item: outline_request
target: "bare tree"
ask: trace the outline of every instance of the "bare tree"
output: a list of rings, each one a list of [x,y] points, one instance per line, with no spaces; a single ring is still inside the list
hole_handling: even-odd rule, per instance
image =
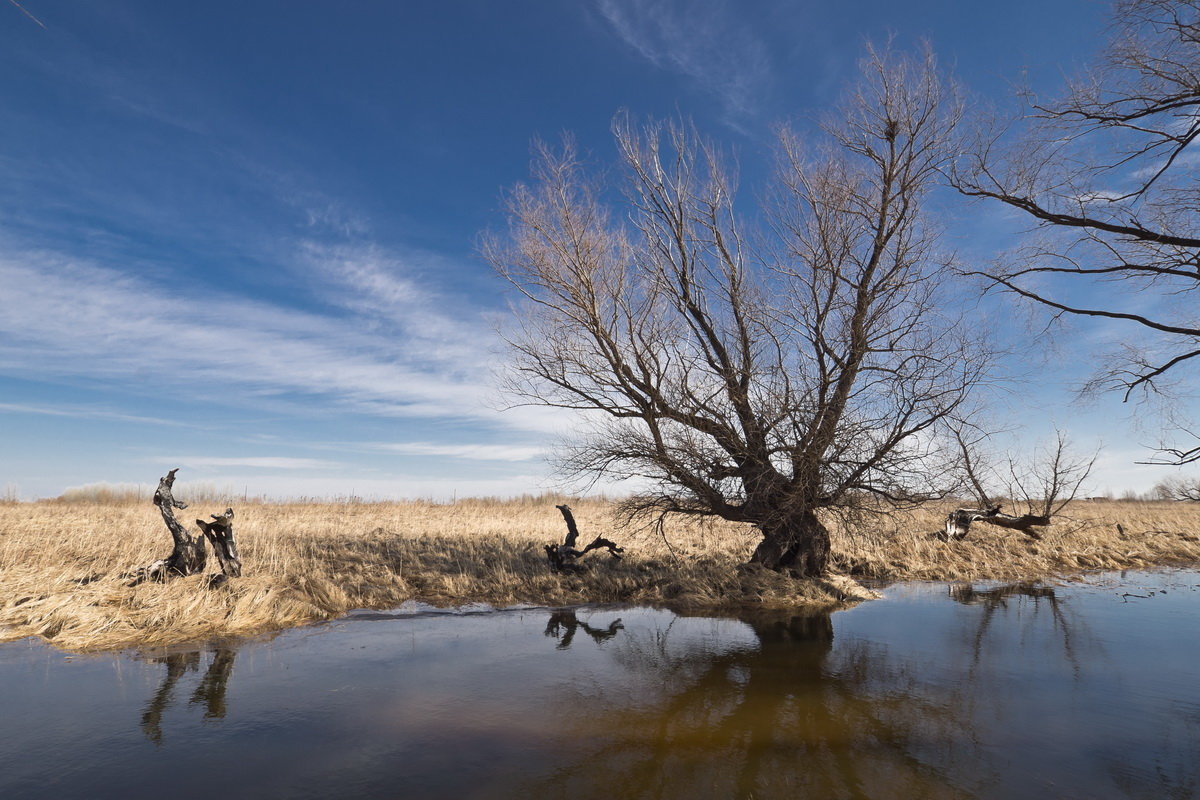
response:
[[[1125,400],[1164,391],[1167,378],[1179,378],[1200,354],[1200,316],[1195,311],[1200,279],[1200,185],[1195,181],[1196,140],[1200,133],[1200,0],[1122,0],[1116,3],[1112,39],[1095,67],[1070,84],[1063,99],[1046,105],[1031,97],[1024,119],[1005,132],[987,135],[954,169],[954,182],[964,194],[996,200],[1027,215],[1038,225],[1016,262],[981,273],[991,284],[1049,308],[1054,316],[1071,315],[1120,321],[1144,335],[1142,341],[1108,357],[1091,387],[1121,391]],[[1186,463],[1200,459],[1200,447],[1162,447],[1158,463]]]
[[[1153,495],[1159,499],[1166,500],[1200,502],[1200,478],[1193,478],[1177,477],[1164,480],[1157,484],[1153,490]]]
[[[624,203],[606,204],[608,187],[586,170],[569,143],[560,153],[539,146],[531,185],[517,187],[508,198],[510,235],[485,243],[485,254],[525,298],[511,342],[515,367],[511,390],[528,402],[593,413],[594,428],[575,442],[562,460],[569,473],[637,480],[646,490],[625,504],[630,515],[708,515],[756,525],[763,535],[750,561],[765,567],[816,576],[826,571],[830,535],[819,514],[879,501],[901,503],[929,496],[951,470],[936,429],[986,374],[988,359],[952,303],[942,303],[946,270],[921,203],[947,159],[962,108],[938,76],[931,54],[910,58],[871,53],[864,62],[862,81],[825,132],[821,147],[805,152],[798,137],[784,130],[778,139],[778,180],[752,223],[734,209],[734,180],[717,149],[684,124],[635,126],[624,116],[613,125],[624,177]]]
[[[1019,531],[1037,540],[1042,536],[1034,529],[1047,526],[1074,500],[1089,477],[1098,454],[1080,455],[1073,451],[1068,436],[1059,430],[1052,444],[1024,462],[1011,455],[1000,460],[990,456],[983,444],[990,438],[987,434],[963,425],[955,425],[953,433],[960,449],[963,486],[974,496],[980,507],[975,509],[958,509],[948,515],[943,538],[960,540],[966,537],[973,522],[979,521]],[[1014,506],[1015,514],[1004,513],[1002,497]]]

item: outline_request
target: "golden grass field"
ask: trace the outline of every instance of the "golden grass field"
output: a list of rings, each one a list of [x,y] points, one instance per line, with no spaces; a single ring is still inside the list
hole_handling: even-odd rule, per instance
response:
[[[124,573],[170,553],[170,537],[152,503],[0,503],[0,641],[38,635],[69,651],[157,645],[270,631],[330,619],[356,608],[390,608],[412,599],[440,605],[630,603],[697,608],[834,604],[854,595],[855,583],[844,576],[813,584],[771,572],[738,570],[757,542],[754,529],[727,523],[678,522],[659,532],[618,527],[611,502],[599,500],[571,500],[581,531],[581,545],[600,533],[626,547],[626,557],[618,562],[600,550],[585,557],[592,567],[582,575],[550,573],[541,545],[562,540],[565,527],[552,496],[511,501],[467,500],[455,502],[244,504],[237,507],[236,533],[245,575],[210,590],[203,575],[129,587]],[[947,507],[940,506],[847,528],[833,525],[835,571],[865,580],[1047,580],[1088,571],[1200,562],[1200,503],[1090,501],[1075,504],[1037,542],[1016,532],[976,523],[966,541],[947,543],[930,536],[941,527]],[[185,522],[223,509],[198,503],[179,515]]]

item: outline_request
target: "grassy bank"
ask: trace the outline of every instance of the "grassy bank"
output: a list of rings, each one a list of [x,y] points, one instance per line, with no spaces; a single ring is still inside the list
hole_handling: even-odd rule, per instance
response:
[[[727,524],[676,523],[666,529],[670,546],[653,530],[621,530],[614,524],[611,505],[598,500],[573,503],[584,541],[601,532],[627,547],[627,558],[614,562],[605,554],[589,554],[594,568],[581,576],[548,573],[541,545],[560,540],[565,528],[552,499],[505,502],[466,500],[448,506],[423,502],[372,504],[247,504],[238,508],[237,534],[246,575],[221,587],[206,590],[202,576],[128,588],[123,573],[169,553],[169,537],[155,508],[148,503],[0,503],[0,627],[0,640],[38,634],[70,650],[161,644],[279,629],[337,616],[355,608],[388,608],[413,599],[444,605],[472,603],[561,605],[594,602],[665,604],[698,608],[751,604],[771,606],[838,602],[850,582],[805,583],[772,573],[738,571],[757,541],[753,530]],[[1200,561],[1200,504],[1094,502],[1079,504],[1038,543],[1012,531],[976,524],[968,541],[948,544],[930,537],[946,512],[941,507],[834,531],[834,564],[839,571],[864,578],[973,580],[1046,578],[1083,571]],[[182,514],[183,519],[221,509],[197,505]]]

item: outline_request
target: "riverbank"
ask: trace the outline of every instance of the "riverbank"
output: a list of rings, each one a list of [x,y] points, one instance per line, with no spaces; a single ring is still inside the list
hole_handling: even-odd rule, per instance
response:
[[[743,605],[770,607],[839,604],[855,589],[851,578],[808,583],[770,572],[740,570],[757,541],[753,528],[682,521],[666,526],[665,539],[654,529],[619,529],[610,504],[599,500],[572,501],[585,543],[600,533],[626,547],[626,558],[616,561],[601,551],[587,556],[593,568],[580,576],[549,573],[542,545],[563,539],[564,527],[552,497],[512,501],[464,500],[460,502],[247,504],[237,507],[237,537],[245,570],[243,577],[209,590],[202,575],[129,587],[126,572],[169,554],[170,540],[156,509],[150,503],[19,503],[0,506],[0,641],[39,635],[68,650],[86,650],[159,645],[276,630],[334,618],[356,608],[390,608],[412,599],[440,605],[628,603],[711,609]],[[1090,502],[1078,504],[1037,542],[1016,532],[976,524],[966,542],[945,543],[931,536],[947,513],[941,506],[849,527],[833,525],[833,565],[841,575],[884,580],[1035,580],[1094,570],[1134,568],[1200,561],[1200,504]],[[198,503],[181,517],[186,521],[221,509]]]

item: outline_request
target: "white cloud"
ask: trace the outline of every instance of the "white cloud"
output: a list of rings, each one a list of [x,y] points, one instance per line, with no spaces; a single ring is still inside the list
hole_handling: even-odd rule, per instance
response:
[[[366,499],[429,499],[438,501],[470,497],[509,497],[525,494],[536,494],[550,489],[544,477],[531,474],[512,475],[499,478],[464,478],[453,480],[437,477],[411,475],[365,478],[336,476],[314,476],[251,474],[222,476],[221,481],[251,496],[262,496],[275,499],[356,497]]]
[[[349,318],[293,309],[260,300],[208,293],[200,297],[187,286],[146,282],[110,268],[43,252],[0,258],[0,284],[5,288],[0,310],[0,370],[9,375],[86,377],[120,385],[187,391],[191,395],[238,404],[263,396],[300,396],[375,415],[475,419],[509,427],[541,429],[546,425],[533,414],[498,414],[489,372],[493,339],[480,312],[453,308],[383,268],[396,265],[384,257],[357,258],[343,250],[322,266],[348,286],[345,305],[376,305],[375,327],[359,316]]]
[[[618,37],[656,67],[684,75],[718,98],[724,107],[729,125],[739,127],[741,117],[755,113],[770,75],[770,67],[765,46],[740,21],[736,8],[721,0],[700,3],[666,2],[662,0],[597,0],[596,7]]]
[[[240,467],[262,469],[307,470],[336,468],[342,465],[337,462],[307,458],[279,457],[216,457],[194,456],[178,456],[174,457],[157,457],[150,460],[154,463],[181,466],[197,469]]]
[[[1118,496],[1127,491],[1143,493],[1151,491],[1156,484],[1166,478],[1175,476],[1179,471],[1159,466],[1137,463],[1146,460],[1154,454],[1150,449],[1116,448],[1101,451],[1093,467],[1092,476],[1088,482],[1090,486],[1098,487],[1104,492]]]
[[[371,449],[376,449],[400,455],[431,456],[440,456],[468,460],[516,462],[534,460],[544,454],[544,448],[516,445],[447,445],[424,442],[409,442],[407,443],[384,443],[371,445]]]
[[[0,412],[103,420],[108,421],[186,427],[192,427],[187,423],[153,417],[127,414],[96,409],[67,406],[36,406],[24,404],[0,403]]]
[[[486,374],[494,338],[479,312],[464,308],[452,316],[444,299],[420,284],[412,275],[419,270],[434,268],[449,271],[457,267],[432,254],[420,252],[399,254],[369,245],[349,245],[333,246],[307,241],[301,245],[302,259],[321,286],[320,291],[326,302],[352,312],[381,332],[392,330],[393,347],[405,353],[407,359],[414,362],[435,362],[454,372],[474,371]]]
[[[1193,145],[1178,155],[1172,164],[1173,168],[1185,174],[1187,170],[1200,164],[1200,146]],[[1146,165],[1133,170],[1129,173],[1132,178],[1139,180],[1145,180],[1159,173],[1167,163],[1166,159],[1158,159]]]

